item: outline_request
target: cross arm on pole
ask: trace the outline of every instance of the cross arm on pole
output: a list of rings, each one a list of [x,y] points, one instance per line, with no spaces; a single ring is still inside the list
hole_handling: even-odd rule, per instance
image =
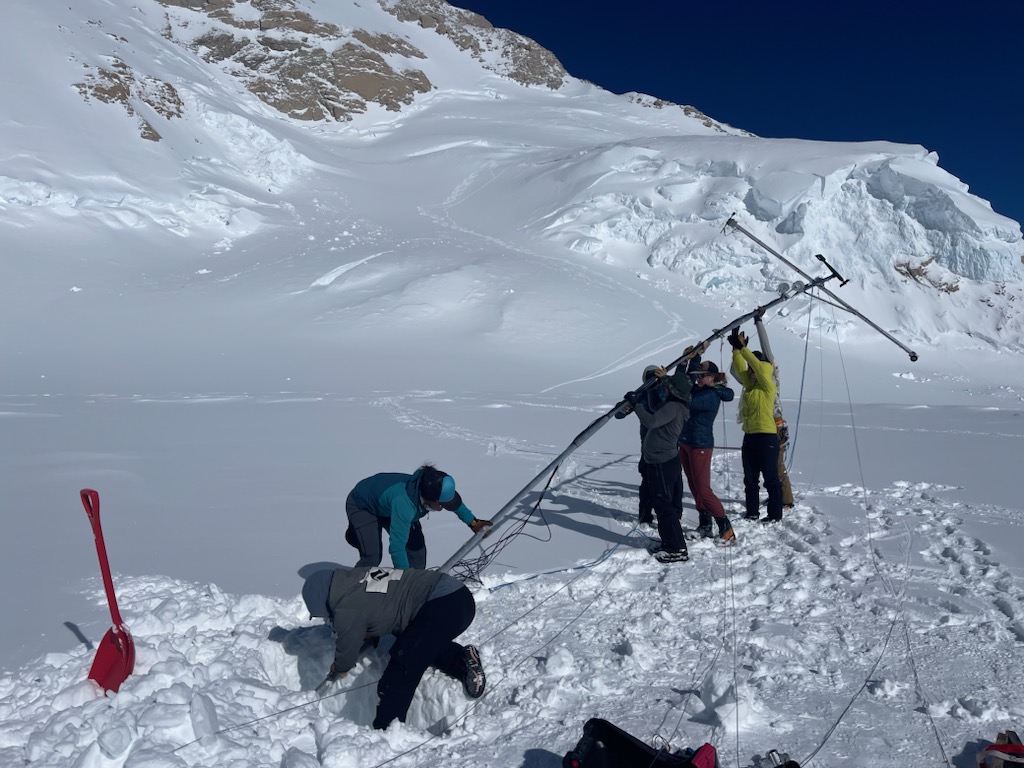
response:
[[[840,298],[826,288],[822,288],[822,293],[830,297],[842,309],[857,317],[879,333],[894,343],[907,353],[911,361],[915,362],[919,359],[917,353],[865,316],[851,305]],[[726,222],[725,226],[739,231],[806,279],[810,279],[808,274],[776,250],[772,248],[738,223],[732,214]],[[838,273],[825,259],[821,254],[815,256],[829,269],[833,276],[840,280],[840,286],[844,285],[849,281],[842,278]]]

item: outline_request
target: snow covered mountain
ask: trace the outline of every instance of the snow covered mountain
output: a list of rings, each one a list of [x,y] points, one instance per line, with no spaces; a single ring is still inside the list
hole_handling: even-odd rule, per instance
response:
[[[850,282],[843,296],[916,348],[1021,349],[1022,240],[1019,224],[995,214],[922,147],[882,143],[840,144],[758,139],[686,108],[636,94],[616,96],[569,77],[549,54],[535,44],[442,2],[316,3],[183,1],[79,4],[57,10],[26,6],[2,34],[8,57],[22,62],[20,78],[4,82],[10,117],[1,128],[6,154],[0,179],[5,237],[13,245],[11,299],[36,302],[36,291],[22,289],[40,262],[60,270],[58,237],[71,237],[89,274],[61,270],[73,282],[64,291],[107,284],[112,252],[135,253],[122,267],[148,274],[176,262],[180,290],[195,293],[258,268],[275,285],[277,298],[305,288],[308,317],[339,317],[350,310],[338,289],[356,279],[386,301],[374,323],[405,335],[404,315],[379,272],[389,261],[431,273],[431,290],[501,311],[500,338],[513,344],[522,334],[515,318],[536,313],[505,293],[480,253],[570,264],[602,262],[625,284],[649,280],[680,302],[721,309],[741,306],[794,275],[752,243],[720,234],[732,211],[806,270],[817,270],[814,254],[823,253]],[[468,231],[478,239],[476,252],[434,255],[453,234]],[[302,232],[310,220],[326,217],[336,226],[331,242],[313,242]],[[784,320],[795,334],[820,321],[803,306]],[[245,239],[257,231],[278,238],[275,256],[260,253]],[[838,332],[874,344],[874,333],[841,316]],[[467,298],[465,277],[480,266],[479,279]],[[408,207],[394,204],[396,186],[407,192]],[[30,229],[38,233],[24,244],[18,236]]]
[[[1019,552],[1020,377],[1024,374],[1024,245],[1019,224],[996,214],[920,145],[764,140],[689,107],[641,94],[614,95],[572,77],[537,44],[437,0],[75,0],[69,4],[19,3],[6,10],[0,41],[10,74],[0,84],[0,240],[3,244],[0,353],[0,478],[7,524],[0,546],[5,631],[0,647],[0,763],[96,768],[165,765],[556,765],[588,715],[602,716],[680,747],[713,740],[729,765],[750,765],[771,746],[803,758],[823,747],[822,764],[896,766],[923,759],[974,765],[970,743],[1019,724],[1024,601]],[[483,517],[497,510],[586,425],[639,383],[639,372],[772,298],[794,272],[724,223],[731,215],[810,274],[821,275],[820,253],[850,282],[834,291],[921,356],[917,363],[856,318],[816,300],[794,299],[768,318],[797,444],[794,475],[801,501],[784,532],[744,529],[734,551],[695,544],[693,561],[672,571],[651,562],[634,524],[636,423],[614,422],[560,469],[537,520],[496,561],[475,593],[480,612],[471,632],[483,650],[492,692],[473,706],[441,675],[426,678],[407,724],[378,735],[366,728],[384,655],[370,654],[355,673],[351,693],[318,703],[311,697],[330,652],[330,634],[309,620],[298,597],[301,574],[318,563],[353,562],[341,539],[344,495],[360,477],[434,461],[457,477],[461,494]],[[109,619],[77,493],[82,486],[100,489],[121,608],[140,649],[136,673],[115,697],[102,698],[84,675]],[[723,414],[714,481],[731,507],[739,502],[734,409]],[[426,527],[431,566],[441,565],[466,535],[456,520],[435,516]]]

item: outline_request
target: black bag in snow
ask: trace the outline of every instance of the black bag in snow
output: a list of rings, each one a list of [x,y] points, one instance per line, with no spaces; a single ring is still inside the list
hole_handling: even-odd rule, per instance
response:
[[[585,722],[582,736],[574,749],[564,755],[562,763],[563,768],[718,768],[717,753],[713,746],[706,743],[696,750],[689,749],[671,754],[648,745],[622,729],[603,719],[595,718]]]

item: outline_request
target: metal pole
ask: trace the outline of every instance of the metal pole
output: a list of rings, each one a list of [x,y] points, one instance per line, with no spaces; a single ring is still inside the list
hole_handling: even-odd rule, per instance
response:
[[[440,571],[449,572],[484,537],[497,529],[512,513],[520,501],[550,472],[557,468],[560,463],[584,443],[621,409],[630,404],[624,399],[579,433],[569,446],[534,477],[508,502],[492,517],[492,528],[483,529],[475,534],[441,566]],[[664,367],[667,371],[695,357],[697,347],[707,348],[714,341],[746,322],[762,315],[767,310],[821,286],[828,280],[842,277],[826,263],[832,274],[818,278],[810,278],[807,284],[782,293],[779,297],[764,305],[731,321],[692,349]],[[650,380],[633,391],[639,395],[654,385],[656,381]]]

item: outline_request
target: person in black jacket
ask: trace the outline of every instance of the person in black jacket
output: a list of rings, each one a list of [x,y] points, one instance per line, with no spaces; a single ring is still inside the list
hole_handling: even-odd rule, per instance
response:
[[[318,571],[305,580],[302,595],[311,616],[327,618],[333,627],[336,637],[335,657],[327,677],[317,690],[321,694],[356,665],[363,644],[389,634],[396,636],[385,671],[377,685],[379,701],[373,725],[375,729],[386,729],[395,718],[404,722],[417,687],[427,668],[432,666],[462,683],[468,697],[477,698],[483,695],[486,681],[479,650],[473,645],[463,646],[453,641],[470,626],[476,611],[474,597],[463,584],[449,575],[438,571],[408,570],[379,567],[357,567]]]

